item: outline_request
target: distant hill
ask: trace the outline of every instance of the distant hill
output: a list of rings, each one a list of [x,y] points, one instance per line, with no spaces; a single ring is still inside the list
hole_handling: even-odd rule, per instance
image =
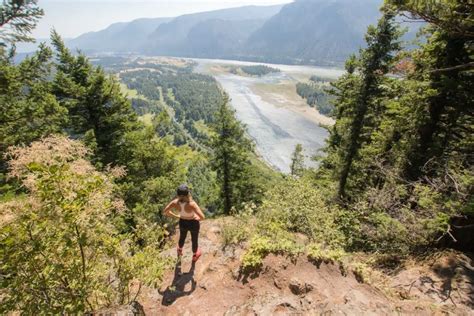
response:
[[[86,52],[134,52],[151,55],[165,55],[169,56],[235,59],[268,62],[297,64],[341,65],[350,54],[357,52],[360,47],[364,45],[364,35],[369,24],[375,24],[380,16],[379,8],[383,0],[296,0],[290,4],[271,6],[247,6],[185,15],[174,18],[141,19],[125,23],[116,23],[104,30],[85,34],[67,42],[70,48],[79,48]],[[413,30],[409,37],[413,38]]]
[[[143,18],[128,22],[114,23],[107,28],[97,32],[89,32],[67,42],[67,45],[72,48],[78,48],[86,52],[138,52],[146,41],[148,37],[159,25],[170,21],[174,18]]]
[[[323,64],[333,62],[343,62],[352,53],[357,51],[364,43],[364,35],[368,25],[376,23],[380,14],[378,10],[381,4],[380,0],[299,0],[284,6],[278,14],[272,17],[258,30],[250,37],[246,45],[246,52],[248,57],[286,63],[312,63]]]
[[[277,5],[275,6],[248,6],[191,14],[180,16],[168,23],[162,24],[152,33],[143,49],[144,52],[151,54],[187,56],[192,56],[195,49],[190,42],[197,44],[196,50],[201,52],[203,47],[202,42],[207,41],[212,44],[216,44],[216,41],[223,45],[217,48],[224,51],[228,50],[229,40],[233,39],[242,40],[246,40],[256,28],[262,25],[265,20],[278,13],[283,5]],[[211,56],[214,53],[209,47],[207,56]],[[247,27],[247,20],[252,20],[251,25]],[[202,33],[207,30],[211,33]]]
[[[257,30],[264,24],[265,20],[261,19],[233,21],[218,19],[202,21],[195,25],[189,32],[186,37],[181,55],[195,57],[218,58],[228,58],[237,57],[243,54],[247,40],[251,34]]]

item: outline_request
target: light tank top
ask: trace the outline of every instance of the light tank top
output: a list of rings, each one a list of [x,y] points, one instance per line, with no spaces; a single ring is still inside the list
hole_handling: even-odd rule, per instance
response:
[[[194,218],[193,213],[192,211],[186,211],[185,207],[187,203],[188,202],[178,202],[180,206],[180,218],[187,219],[192,219]]]

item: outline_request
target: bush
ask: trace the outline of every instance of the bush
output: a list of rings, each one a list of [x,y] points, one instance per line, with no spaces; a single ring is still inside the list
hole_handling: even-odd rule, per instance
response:
[[[243,272],[258,269],[262,264],[265,257],[271,253],[292,256],[293,257],[302,252],[302,248],[298,246],[292,237],[288,232],[281,230],[278,235],[273,238],[263,235],[256,235],[251,239],[249,247],[242,258],[241,265]]]
[[[123,201],[115,196],[114,178],[121,176],[125,173],[119,168],[98,172],[87,159],[89,152],[82,143],[59,136],[53,136],[33,143],[28,147],[15,147],[8,150],[10,176],[20,180],[26,190],[26,194],[0,204],[0,256],[1,260],[0,297],[0,312],[19,311],[29,314],[79,314],[107,305],[127,303],[135,297],[130,292],[130,281],[136,277],[149,276],[144,281],[149,284],[161,278],[166,262],[161,259],[157,250],[157,243],[163,242],[165,232],[159,227],[154,227],[155,240],[149,239],[143,248],[139,249],[129,235],[119,235],[113,220],[125,209]]]
[[[309,179],[304,178],[300,179],[287,178],[269,191],[259,210],[258,217],[258,223],[264,223],[267,221],[272,221],[280,223],[283,229],[293,232],[303,233],[309,237],[311,241],[315,241],[326,246],[339,247],[345,248],[346,244],[346,239],[337,223],[339,212],[337,208],[329,208],[320,193],[314,186]]]
[[[308,246],[307,255],[309,260],[315,261],[318,265],[323,262],[326,263],[338,264],[342,265],[343,259],[346,255],[345,251],[341,249],[328,249],[322,248],[320,244],[312,244]]]
[[[299,179],[289,178],[284,180],[268,191],[261,205],[257,210],[255,227],[251,236],[249,246],[242,259],[242,268],[247,269],[258,268],[262,263],[265,256],[271,253],[294,256],[303,252],[305,246],[297,243],[295,233],[301,233],[307,236],[310,242],[314,242],[333,249],[340,249],[346,246],[346,238],[336,223],[337,210],[332,210],[327,207],[319,193],[313,186],[309,180],[304,178]]]
[[[243,211],[238,213],[232,217],[225,217],[221,226],[221,234],[223,246],[224,248],[228,246],[238,245],[249,239],[252,233],[253,229],[253,224],[252,219],[254,210],[253,209],[254,205],[245,204]]]

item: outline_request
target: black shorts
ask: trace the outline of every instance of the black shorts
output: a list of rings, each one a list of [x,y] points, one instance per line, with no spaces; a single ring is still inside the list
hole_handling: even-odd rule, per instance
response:
[[[190,219],[182,219],[182,217],[179,221],[179,229],[183,231],[190,231],[194,232],[196,231],[198,232],[200,228],[200,223],[198,220]]]

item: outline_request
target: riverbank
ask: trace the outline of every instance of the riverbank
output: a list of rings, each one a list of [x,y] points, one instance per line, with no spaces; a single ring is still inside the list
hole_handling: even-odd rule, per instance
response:
[[[247,127],[248,134],[255,141],[258,154],[268,163],[283,172],[288,173],[292,154],[296,145],[302,144],[304,152],[306,166],[310,167],[317,166],[312,157],[320,154],[320,149],[324,147],[328,132],[323,126],[331,126],[335,121],[331,118],[320,114],[315,108],[311,107],[296,93],[296,84],[301,81],[305,81],[314,75],[332,80],[343,74],[342,70],[336,69],[306,66],[269,65],[281,71],[259,76],[243,76],[229,72],[232,67],[244,65],[261,65],[257,63],[221,60],[192,59],[196,63],[195,72],[212,75],[229,95],[237,116]]]

